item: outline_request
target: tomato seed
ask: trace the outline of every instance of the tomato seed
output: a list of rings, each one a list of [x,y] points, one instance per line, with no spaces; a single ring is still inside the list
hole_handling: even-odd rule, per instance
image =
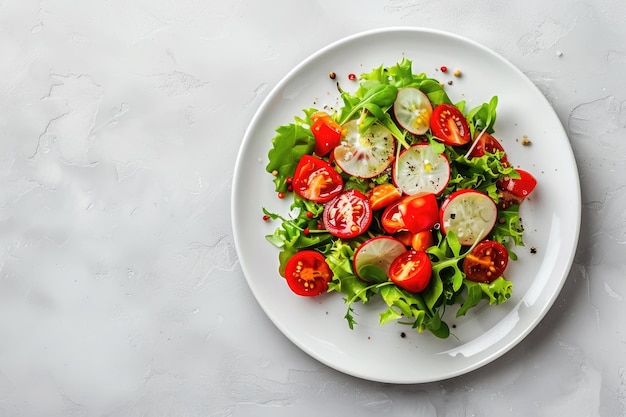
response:
[[[456,77],[460,77],[462,74],[460,70],[459,69],[455,69],[453,73],[454,76]]]

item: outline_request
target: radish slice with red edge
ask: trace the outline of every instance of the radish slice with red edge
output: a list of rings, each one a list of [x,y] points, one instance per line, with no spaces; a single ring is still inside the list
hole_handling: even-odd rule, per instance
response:
[[[399,90],[396,97],[393,107],[395,117],[399,125],[407,131],[415,135],[422,135],[427,132],[430,127],[430,121],[433,110],[428,96],[417,88],[407,87]]]
[[[459,243],[466,246],[470,246],[486,237],[492,230],[497,220],[498,213],[496,204],[491,197],[478,191],[469,189],[463,189],[455,192],[448,196],[441,206],[440,211],[440,223],[442,231],[446,234],[452,232],[457,236]]]
[[[450,178],[450,165],[448,160],[445,156],[434,151],[433,147],[427,144],[416,144],[401,153],[398,158],[393,174],[394,184],[404,193],[410,195],[424,192],[428,193],[439,194],[444,190],[448,183]]]
[[[374,265],[379,267],[388,275],[390,265],[399,255],[407,251],[406,246],[398,240],[389,236],[377,236],[366,241],[358,247],[354,254],[353,265],[355,274],[362,280],[366,282],[371,282],[372,280],[365,276],[359,275],[359,270],[366,265]]]
[[[358,120],[353,120],[346,123],[342,126],[343,134],[340,144],[334,149],[333,154],[335,163],[344,171],[348,174],[361,178],[371,178],[376,176],[383,172],[391,163],[395,157],[396,141],[390,130],[380,124],[375,124],[369,127],[363,132],[359,132]]]

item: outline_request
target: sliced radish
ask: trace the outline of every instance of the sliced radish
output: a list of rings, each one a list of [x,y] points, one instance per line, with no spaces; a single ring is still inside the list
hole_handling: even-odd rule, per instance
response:
[[[360,275],[359,270],[366,265],[375,265],[379,267],[388,275],[390,265],[399,255],[407,251],[406,246],[396,239],[389,236],[378,236],[368,240],[359,246],[354,255],[353,263],[355,274],[361,279],[367,282],[372,281],[365,277]]]
[[[395,101],[393,107],[395,117],[399,125],[410,133],[417,135],[423,135],[430,127],[430,121],[433,110],[428,96],[417,88],[408,87],[399,90]]]
[[[400,154],[394,173],[394,181],[397,187],[403,192],[410,195],[425,192],[436,194],[440,193],[444,190],[448,183],[450,178],[450,165],[448,159],[442,154],[436,153],[431,145],[425,144],[418,144],[412,146]]]
[[[446,234],[451,231],[458,237],[460,244],[470,246],[486,237],[492,230],[496,222],[498,213],[496,204],[490,196],[475,190],[465,189],[454,192],[442,203],[440,211],[440,223],[442,231]]]
[[[341,139],[341,143],[335,149],[333,154],[335,162],[341,169],[350,175],[362,178],[371,178],[376,176],[383,172],[393,161],[396,147],[396,142],[391,132],[384,126],[377,124],[372,125],[363,133],[359,132],[358,120],[352,120],[343,125],[343,135]]]

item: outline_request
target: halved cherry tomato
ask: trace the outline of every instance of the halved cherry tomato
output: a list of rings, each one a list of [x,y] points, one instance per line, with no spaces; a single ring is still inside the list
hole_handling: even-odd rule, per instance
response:
[[[340,175],[330,164],[323,160],[310,155],[304,155],[299,162],[296,168],[292,184],[294,192],[304,198],[317,203],[323,203],[329,201],[340,193],[343,188],[343,181]]]
[[[312,121],[311,130],[315,138],[315,146],[314,151],[317,156],[325,156],[335,148],[340,143],[342,134],[342,129],[340,125],[331,118],[329,114],[320,111],[312,114],[310,118]]]
[[[519,204],[533,191],[537,183],[537,181],[531,173],[521,169],[516,169],[520,176],[518,179],[507,177],[497,183],[498,188],[509,193],[505,193],[504,198]]]
[[[352,189],[344,192],[338,195],[333,199],[326,203],[322,217],[325,229],[334,236],[342,238],[353,238],[365,232],[371,224],[372,218],[372,212],[369,201],[365,195],[357,190]]]
[[[506,268],[509,257],[506,248],[499,242],[489,240],[485,240],[477,244],[471,252],[464,257],[463,264],[463,271],[468,279],[477,282],[489,283],[501,276]]]
[[[434,135],[448,145],[455,146],[463,145],[469,142],[470,136],[469,126],[465,117],[457,107],[453,105],[444,103],[439,105],[434,108],[430,123],[431,129]]]
[[[428,255],[423,251],[409,250],[396,258],[392,263],[389,269],[389,276],[392,282],[409,292],[417,293],[423,291],[428,285],[430,281],[432,273],[432,266]]]
[[[402,197],[402,193],[393,185],[389,183],[385,183],[376,186],[367,194],[369,199],[371,208],[375,211],[381,209],[390,205],[396,202]]]
[[[302,250],[291,257],[287,262],[285,268],[285,276],[288,285],[293,292],[302,296],[317,296],[328,291],[328,284],[331,279],[333,274],[324,257],[321,253],[313,250]]]
[[[399,202],[392,205],[387,207],[384,211],[381,218],[381,223],[386,233],[391,234],[395,234],[399,232],[408,231],[401,212]]]
[[[435,195],[431,193],[420,193],[412,195],[405,196],[397,202],[386,208],[381,217],[382,226],[387,233],[392,234],[402,231],[409,231],[413,233],[417,233],[425,230],[429,230],[439,221],[439,209]]]
[[[500,152],[504,152],[504,148],[496,138],[486,132],[477,132],[477,140],[478,142],[472,145],[472,150],[469,155],[469,157],[482,157],[487,153],[494,154],[499,151]],[[505,153],[501,159],[502,164],[508,164],[507,157]]]

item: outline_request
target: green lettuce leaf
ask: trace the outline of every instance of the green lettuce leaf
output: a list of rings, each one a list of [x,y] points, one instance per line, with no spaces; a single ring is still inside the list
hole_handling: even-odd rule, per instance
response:
[[[289,189],[286,179],[293,176],[296,168],[303,155],[308,154],[312,154],[315,146],[315,139],[307,123],[308,118],[314,110],[310,109],[305,112],[307,119],[295,118],[295,122],[290,124],[281,126],[276,129],[276,134],[272,140],[272,148],[268,153],[268,157],[269,161],[266,167],[266,171],[275,175],[274,182],[276,192],[285,192]]]
[[[479,283],[468,280],[465,280],[465,284],[467,291],[467,296],[465,300],[462,304],[456,315],[458,317],[465,315],[469,309],[479,304],[483,300],[488,300],[489,305],[500,304],[506,301],[511,297],[513,284],[503,277],[500,277],[490,283]]]

